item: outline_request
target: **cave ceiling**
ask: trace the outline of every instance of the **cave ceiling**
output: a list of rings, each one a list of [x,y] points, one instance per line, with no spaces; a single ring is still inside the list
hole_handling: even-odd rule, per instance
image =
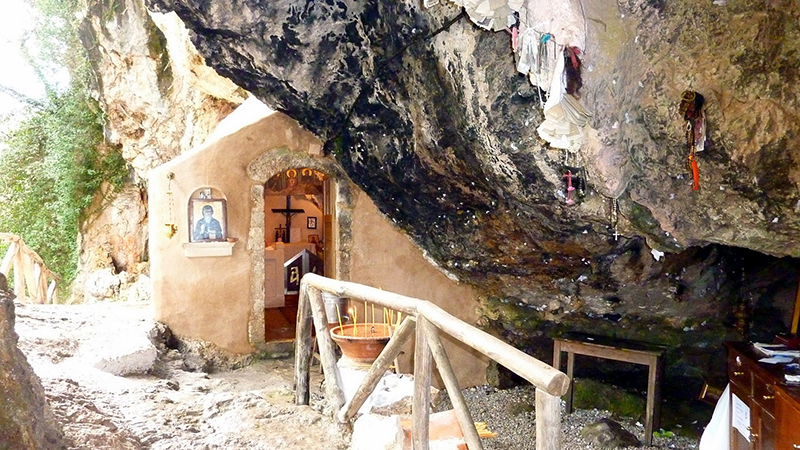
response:
[[[800,7],[795,0],[673,0],[569,0],[583,38],[569,45],[580,45],[583,85],[576,97],[590,115],[583,145],[573,154],[553,148],[536,133],[544,118],[540,102],[548,96],[517,70],[509,31],[488,31],[476,25],[463,8],[445,2],[425,8],[419,0],[254,1],[145,0],[151,11],[175,11],[190,30],[192,41],[208,65],[269,105],[291,116],[319,137],[329,152],[390,220],[406,232],[444,271],[493,295],[556,311],[587,308],[657,276],[666,279],[636,294],[660,299],[656,314],[673,314],[668,304],[679,296],[708,294],[675,287],[692,254],[702,267],[719,263],[713,252],[697,250],[718,244],[778,257],[800,257],[800,171],[798,99],[800,71]],[[700,189],[694,191],[687,161],[686,123],[678,110],[684,90],[698,91],[706,98],[706,148],[697,154]],[[585,193],[567,205],[567,169],[585,180]],[[695,279],[708,278],[708,271],[699,266]],[[662,251],[673,264],[655,263]],[[547,2],[517,2],[533,9]]]

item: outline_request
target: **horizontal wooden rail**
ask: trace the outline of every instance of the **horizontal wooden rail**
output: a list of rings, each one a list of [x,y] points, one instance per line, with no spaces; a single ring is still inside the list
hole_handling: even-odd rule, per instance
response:
[[[15,295],[20,302],[25,302],[29,299],[39,303],[54,303],[56,300],[58,276],[48,269],[39,255],[27,246],[20,236],[9,233],[0,233],[0,241],[11,242],[0,263],[0,272],[7,278],[13,266],[13,283]]]
[[[307,273],[302,277],[302,282],[320,290],[334,294],[340,297],[348,298],[358,300],[364,300],[407,314],[416,316],[416,306],[421,300],[410,297],[355,283],[336,280],[324,277],[311,273]]]
[[[429,450],[430,381],[435,360],[451,396],[458,420],[470,449],[483,450],[465,402],[460,392],[456,378],[438,335],[442,331],[504,366],[528,381],[536,388],[536,404],[537,450],[558,450],[560,446],[560,398],[570,388],[567,375],[506,343],[462,321],[430,302],[389,292],[359,284],[326,278],[309,272],[301,280],[296,341],[295,368],[296,404],[307,405],[309,400],[309,365],[311,353],[311,325],[315,327],[326,384],[326,394],[333,414],[341,424],[351,420],[377,384],[392,359],[396,357],[403,342],[416,332],[414,356],[414,393],[412,413],[412,441],[414,450]],[[326,292],[352,300],[365,301],[404,313],[408,316],[376,360],[353,398],[346,402],[340,387],[340,377],[333,345],[328,329],[321,292]]]
[[[418,313],[434,324],[443,331],[506,367],[548,394],[560,397],[566,393],[569,387],[569,378],[562,372],[515,348],[495,337],[473,327],[454,317],[437,306],[427,301],[422,301],[417,307]]]

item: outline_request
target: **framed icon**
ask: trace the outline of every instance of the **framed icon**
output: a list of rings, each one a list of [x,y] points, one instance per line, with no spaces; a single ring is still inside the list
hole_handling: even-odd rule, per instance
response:
[[[317,218],[315,217],[308,217],[307,220],[307,228],[310,229],[316,229],[317,227]]]
[[[190,242],[224,241],[227,237],[227,220],[226,200],[222,199],[190,199],[189,204],[189,218]]]

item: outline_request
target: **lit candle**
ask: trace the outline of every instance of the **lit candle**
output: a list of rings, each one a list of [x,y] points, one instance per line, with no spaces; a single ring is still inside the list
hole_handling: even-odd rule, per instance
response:
[[[336,307],[338,320],[339,323],[340,333],[342,336],[344,333],[342,322],[342,319],[340,313],[339,305],[337,303]]]

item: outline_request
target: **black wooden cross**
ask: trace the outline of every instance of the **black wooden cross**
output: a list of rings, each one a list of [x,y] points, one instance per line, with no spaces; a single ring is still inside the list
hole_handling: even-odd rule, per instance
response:
[[[271,209],[272,212],[281,214],[285,216],[286,220],[285,226],[286,226],[284,242],[289,243],[290,241],[290,236],[291,220],[292,216],[298,213],[305,213],[304,209],[294,209],[290,207],[291,196],[287,195],[286,198],[286,208],[282,209],[275,208]]]

